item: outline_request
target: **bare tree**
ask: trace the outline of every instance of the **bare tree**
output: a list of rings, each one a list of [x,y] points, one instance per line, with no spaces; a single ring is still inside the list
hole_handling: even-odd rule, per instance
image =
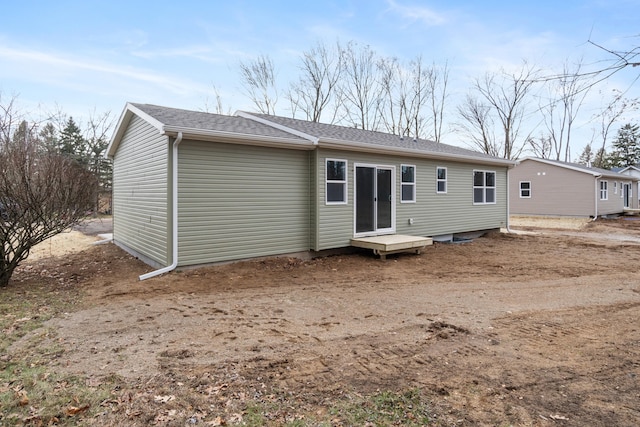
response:
[[[345,119],[349,125],[357,128],[369,130],[379,130],[379,106],[382,92],[377,71],[376,58],[375,52],[368,46],[360,47],[355,43],[350,42],[344,51],[345,66],[344,71],[344,76],[341,82],[340,92],[342,97],[342,104],[345,115]]]
[[[106,158],[105,154],[109,141],[109,135],[114,122],[110,111],[104,112],[99,114],[94,110],[90,115],[85,130],[85,149],[86,163],[90,172],[92,172],[96,178],[96,186],[94,212],[96,215],[100,212],[104,211],[111,212],[111,207],[110,203],[106,205],[104,210],[101,206],[101,197],[110,202],[110,198],[112,179],[112,161]]]
[[[68,157],[43,150],[36,135],[30,135],[30,139],[22,139],[3,144],[0,150],[0,287],[6,287],[17,266],[26,259],[32,247],[61,232],[82,220],[94,203],[95,179],[92,173]]]
[[[241,82],[247,94],[260,113],[273,115],[275,113],[275,108],[278,98],[274,67],[270,58],[265,55],[261,55],[255,60],[247,63],[243,62],[240,63],[240,74]]]
[[[378,106],[382,124],[387,132],[396,135],[404,135],[401,124],[403,119],[405,100],[404,81],[398,76],[400,73],[400,66],[396,58],[383,58],[378,61],[379,79],[381,87],[381,92],[384,99]]]
[[[0,146],[7,144],[11,141],[16,127],[23,120],[21,115],[17,111],[17,107],[16,102],[17,96],[12,96],[9,100],[3,99],[3,95],[0,90]]]
[[[566,63],[563,72],[558,78],[548,82],[549,97],[540,108],[543,113],[545,123],[552,145],[555,160],[570,161],[570,145],[572,128],[584,100],[592,86],[590,77],[582,73],[582,62],[580,60],[572,71]]]
[[[449,71],[448,64],[446,61],[443,66],[439,67],[434,63],[428,72],[427,77],[427,86],[429,95],[432,126],[430,135],[427,136],[439,143],[442,141],[442,130],[445,106],[448,95],[447,91],[449,76]]]
[[[231,110],[232,112],[231,106],[225,109],[223,104],[221,95],[217,87],[213,84],[213,92],[215,96],[215,104],[212,106],[210,105],[208,96],[205,100],[204,105],[204,112],[212,112],[216,114],[225,115],[231,115]]]
[[[421,57],[417,57],[406,66],[401,65],[396,58],[384,58],[378,61],[378,69],[381,94],[379,105],[380,120],[387,132],[415,138],[424,137],[425,127],[428,122],[426,114],[431,94],[428,80],[432,70],[425,68]]]
[[[314,47],[307,51],[303,52],[300,68],[301,74],[298,81],[293,83],[287,95],[294,114],[298,111],[302,112],[306,120],[314,122],[319,122],[327,108],[332,107],[328,123],[334,123],[337,119],[337,113],[339,106],[339,94],[337,90],[344,66],[344,53],[338,44],[333,49],[319,42]]]
[[[535,157],[543,159],[547,159],[551,158],[552,151],[553,145],[551,137],[542,135],[537,138],[530,137],[527,142],[530,148],[533,152]]]
[[[615,90],[613,90],[614,95],[612,101],[594,118],[599,120],[599,128],[594,134],[593,143],[596,139],[595,133],[600,141],[600,147],[595,156],[601,155],[606,152],[606,146],[613,126],[623,118],[626,113],[636,111],[640,108],[640,100],[625,98],[622,92]]]
[[[480,103],[476,99],[472,105],[463,106],[459,111],[464,121],[473,120],[467,124],[467,131],[478,126],[477,116],[473,114],[474,103],[488,107],[489,111],[483,111],[483,118],[493,117],[492,122],[498,125],[502,139],[491,142],[494,146],[489,149],[485,147],[482,151],[508,159],[514,159],[518,157],[524,148],[527,141],[530,137],[530,133],[522,139],[520,134],[522,124],[525,116],[528,98],[535,82],[538,71],[530,66],[525,62],[517,73],[509,73],[503,70],[499,73],[488,73],[481,79],[476,79],[472,88],[484,102]],[[483,145],[491,141],[485,140],[482,134],[473,137],[474,142],[479,138],[483,141]],[[467,100],[467,104],[474,98],[470,96]],[[485,125],[490,123],[486,119]]]
[[[477,149],[481,152],[495,156],[500,156],[501,152],[500,147],[495,134],[495,124],[491,112],[491,106],[482,102],[476,97],[467,94],[465,102],[458,106],[458,113],[462,121],[457,125],[460,130],[470,138],[472,147]]]

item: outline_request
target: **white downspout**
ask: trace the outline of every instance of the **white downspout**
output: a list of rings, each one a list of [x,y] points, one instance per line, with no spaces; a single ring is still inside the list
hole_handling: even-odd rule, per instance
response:
[[[172,264],[168,266],[139,276],[139,280],[141,281],[172,271],[177,267],[178,261],[178,146],[182,140],[183,136],[182,132],[178,132],[177,136],[172,147],[172,180],[171,184],[172,198]]]
[[[506,227],[507,233],[513,233],[510,229],[510,190],[509,167],[507,167],[506,170],[506,223]]]
[[[595,176],[595,192],[594,196],[595,202],[595,210],[594,214],[593,221],[596,221],[598,216],[598,206],[599,192],[598,179],[603,175],[599,175]]]

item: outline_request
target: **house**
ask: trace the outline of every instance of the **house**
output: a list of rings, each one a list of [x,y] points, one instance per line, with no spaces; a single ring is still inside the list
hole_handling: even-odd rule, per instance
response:
[[[594,218],[606,215],[623,213],[625,209],[637,206],[637,198],[633,199],[633,185],[638,179],[608,170],[590,167],[578,164],[538,158],[524,158],[509,173],[510,214],[588,217]]]
[[[506,227],[508,222],[507,171],[515,162],[452,146],[377,132],[253,113],[239,112],[232,116],[131,103],[124,108],[106,153],[113,160],[113,234],[115,243],[160,270],[149,275],[159,274],[177,267],[284,254],[313,253],[350,246],[353,238],[396,234],[436,237]]]
[[[640,208],[640,204],[639,200],[640,196],[640,165],[632,165],[621,168],[617,168],[613,169],[615,171],[621,174],[626,175],[638,181],[636,188],[635,196],[633,199],[633,206],[630,207],[637,209]]]

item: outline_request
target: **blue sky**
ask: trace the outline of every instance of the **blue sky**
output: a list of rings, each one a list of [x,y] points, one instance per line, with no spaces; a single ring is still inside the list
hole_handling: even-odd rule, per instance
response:
[[[3,4],[3,24],[0,28],[0,91],[4,99],[17,94],[19,105],[27,111],[51,111],[57,106],[80,121],[92,111],[111,111],[117,118],[127,101],[156,104],[203,111],[215,98],[213,87],[220,93],[225,109],[251,109],[250,101],[243,95],[238,75],[238,64],[268,53],[276,66],[280,86],[284,89],[295,75],[300,54],[319,41],[329,43],[354,41],[369,46],[379,54],[409,61],[420,54],[426,62],[448,63],[450,70],[450,90],[449,121],[455,121],[455,104],[468,90],[471,79],[490,71],[519,64],[523,59],[550,72],[560,70],[564,62],[584,58],[585,63],[597,66],[610,56],[586,42],[590,39],[613,50],[626,50],[640,43],[640,0],[554,1],[517,2],[509,1],[471,1],[362,0],[342,1],[152,1],[23,1]],[[600,88],[606,92],[613,88],[627,91],[629,97],[640,97],[640,83],[632,84],[640,69],[631,68],[617,74]],[[592,92],[577,131],[584,134],[574,144],[583,147],[590,135],[589,116],[603,105],[603,96]],[[450,132],[444,142],[461,145],[458,137]],[[280,101],[280,114],[287,115],[285,101]]]

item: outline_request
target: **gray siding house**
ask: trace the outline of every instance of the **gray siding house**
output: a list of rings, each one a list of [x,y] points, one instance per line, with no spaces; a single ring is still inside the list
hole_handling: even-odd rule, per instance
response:
[[[457,147],[383,133],[280,117],[241,112],[228,116],[142,104],[126,104],[107,151],[113,162],[113,231],[115,243],[163,272],[177,267],[301,252],[317,252],[349,246],[354,237],[400,234],[432,237],[507,227],[508,216],[507,171],[516,163]]]
[[[633,189],[636,178],[603,169],[588,167],[583,165],[539,158],[524,158],[509,173],[509,185],[510,214],[588,217],[594,218],[605,215],[623,213],[625,209],[634,207]]]

